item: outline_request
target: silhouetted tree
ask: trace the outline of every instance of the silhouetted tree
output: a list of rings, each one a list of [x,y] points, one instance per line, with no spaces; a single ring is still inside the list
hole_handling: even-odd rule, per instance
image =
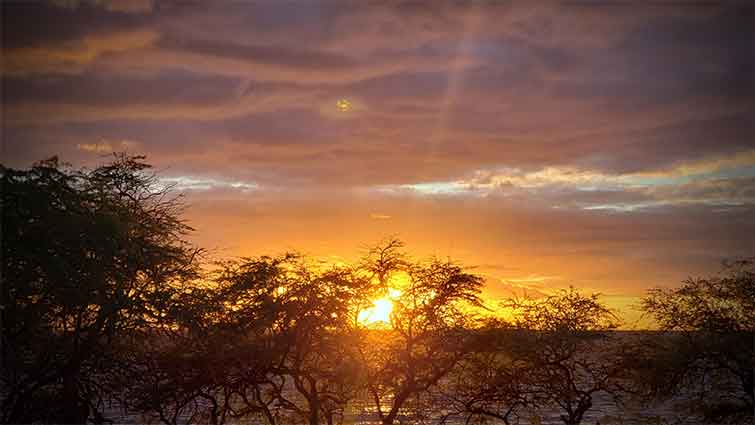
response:
[[[593,405],[593,397],[598,393],[619,396],[623,374],[622,357],[610,340],[608,332],[617,326],[617,319],[610,310],[601,303],[596,295],[586,297],[571,289],[540,299],[512,299],[504,303],[504,307],[511,310],[513,323],[494,320],[478,332],[475,354],[468,359],[458,371],[459,375],[450,389],[448,398],[455,404],[457,413],[469,420],[497,419],[508,425],[524,408],[525,412],[556,406],[563,412],[559,417],[567,425],[579,424]]]
[[[458,363],[467,353],[468,328],[471,318],[467,307],[481,306],[479,295],[482,279],[475,275],[467,273],[459,266],[450,262],[434,259],[426,263],[411,262],[400,251],[401,245],[391,241],[373,250],[363,266],[377,277],[378,283],[382,285],[396,285],[401,294],[394,300],[389,329],[369,330],[362,353],[368,373],[367,386],[379,418],[383,424],[392,424],[412,397],[417,397],[436,386]],[[403,275],[403,283],[393,279],[398,274]]]
[[[267,312],[272,303],[265,303],[264,296],[239,300],[227,297],[233,292],[210,281],[204,285],[193,285],[182,290],[172,308],[166,309],[165,314],[171,321],[171,326],[154,329],[140,340],[129,341],[122,351],[127,354],[130,362],[121,375],[122,403],[126,408],[154,418],[166,424],[189,423],[204,423],[221,424],[268,413],[272,402],[271,398],[257,392],[275,360],[274,353],[268,351],[269,341],[261,335],[272,325]],[[234,315],[243,307],[247,316],[243,319]]]
[[[512,341],[511,349],[513,357],[529,363],[527,379],[541,398],[559,407],[562,412],[560,418],[567,425],[580,424],[585,415],[593,406],[593,398],[598,392],[617,397],[622,392],[621,383],[624,377],[623,358],[611,343],[609,332],[618,326],[618,319],[599,299],[598,295],[585,296],[571,288],[541,299],[511,300],[505,306],[512,308],[515,326],[520,330]]]
[[[361,382],[356,349],[359,335],[354,330],[352,304],[362,302],[363,281],[346,268],[331,268],[324,271],[319,271],[301,262],[286,271],[287,278],[278,288],[279,294],[276,300],[282,313],[272,330],[282,356],[278,366],[272,373],[289,380],[298,398],[291,397],[284,391],[280,391],[277,396],[284,409],[293,413],[297,421],[314,425],[324,422],[332,425],[341,416],[348,402],[354,398]]]
[[[671,289],[651,289],[643,300],[643,308],[656,320],[661,330],[669,332],[666,337],[646,342],[654,348],[646,353],[647,360],[640,366],[639,384],[651,395],[662,398],[684,393],[697,395],[696,406],[708,419],[719,420],[728,417],[754,417],[753,402],[755,360],[753,350],[755,343],[755,264],[752,259],[730,262],[719,275],[707,278],[687,279],[680,287]]]
[[[38,163],[28,170],[2,169],[2,248],[3,252],[2,319],[2,421],[14,423],[37,421],[81,424],[89,418],[102,421],[101,400],[108,392],[107,373],[118,354],[114,349],[120,339],[159,323],[174,293],[174,284],[196,277],[196,250],[183,239],[190,230],[179,217],[181,203],[165,188],[160,188],[141,157],[118,156],[112,163],[90,170],[77,171],[61,166],[55,158]]]
[[[463,359],[445,381],[443,386],[439,389],[434,402],[438,410],[446,411],[441,421],[462,420],[466,423],[486,423],[490,419],[499,420],[505,424],[518,423],[523,410],[536,408],[540,397],[529,378],[531,363],[526,359],[515,358],[511,351],[515,329],[510,323],[497,318],[492,318],[485,321],[484,325],[475,331],[475,336],[470,347],[472,354]]]
[[[356,349],[360,335],[354,328],[354,305],[362,304],[364,280],[347,267],[322,268],[297,255],[287,255],[280,257],[247,258],[223,263],[211,278],[209,296],[199,287],[184,295],[187,305],[176,313],[178,328],[187,330],[170,335],[170,344],[139,358],[148,360],[143,367],[150,370],[149,377],[134,389],[130,398],[137,401],[136,409],[150,412],[164,423],[203,421],[219,424],[227,421],[256,416],[272,425],[283,421],[314,424],[339,422],[346,406],[355,396],[362,382]]]

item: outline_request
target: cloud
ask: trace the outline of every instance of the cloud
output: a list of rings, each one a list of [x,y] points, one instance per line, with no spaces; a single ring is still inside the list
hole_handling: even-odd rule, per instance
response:
[[[553,280],[560,279],[560,276],[543,276],[532,274],[525,277],[513,278],[509,278],[505,279],[506,282],[511,283],[517,284],[524,283],[530,283],[539,284],[543,282]]]
[[[84,74],[80,76],[59,76],[43,79],[5,78],[7,85],[5,115],[7,122],[13,125],[52,125],[60,123],[93,123],[118,120],[145,120],[150,121],[179,119],[209,121],[222,121],[257,113],[261,114],[288,108],[302,107],[319,101],[313,92],[289,87],[270,86],[239,79],[229,79],[183,72],[171,72],[149,77],[117,76],[94,74]]]
[[[471,177],[454,181],[443,181],[412,184],[376,186],[375,190],[389,194],[404,194],[460,196],[500,196],[518,199],[527,197],[553,207],[573,207],[596,210],[610,210],[629,211],[641,208],[660,207],[679,204],[738,205],[755,204],[755,151],[750,150],[730,155],[695,161],[687,161],[666,169],[638,173],[608,174],[598,171],[573,167],[547,167],[533,171],[509,168],[478,170]]]
[[[105,10],[113,12],[134,13],[138,14],[152,11],[154,6],[155,0],[52,0],[49,2],[58,7],[72,9],[77,9],[83,7],[100,7]]]
[[[144,48],[154,43],[158,37],[157,33],[151,30],[136,30],[138,31],[116,32],[95,36],[86,36],[79,40],[39,46],[10,48],[4,51],[3,75],[20,75],[66,73],[77,73],[81,72],[104,55]]]
[[[76,148],[81,151],[93,153],[101,153],[124,152],[132,150],[140,146],[139,142],[127,140],[123,140],[119,142],[111,142],[106,140],[102,140],[94,143],[80,143],[76,145]]]
[[[300,52],[281,47],[271,50],[280,52],[281,56],[273,56],[268,48],[258,50],[253,46],[239,46],[227,43],[205,51],[205,45],[176,48],[172,46],[164,46],[121,55],[112,55],[100,61],[99,66],[108,71],[119,71],[137,74],[150,74],[166,68],[175,68],[187,71],[230,77],[254,79],[263,82],[293,82],[310,85],[319,84],[340,85],[411,71],[433,71],[449,69],[449,57],[426,57],[413,55],[399,56],[390,56],[378,61],[353,61],[336,55],[332,58],[324,59],[321,53]],[[477,64],[471,58],[457,63],[461,67],[471,67]]]
[[[160,177],[159,182],[164,185],[178,191],[207,191],[230,190],[237,190],[241,192],[247,192],[259,189],[257,183],[240,181],[229,181],[221,179],[197,176],[175,176],[173,177]]]

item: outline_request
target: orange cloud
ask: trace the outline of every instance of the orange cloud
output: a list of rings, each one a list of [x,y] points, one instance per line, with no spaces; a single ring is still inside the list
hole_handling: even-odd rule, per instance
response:
[[[108,34],[87,36],[80,40],[54,44],[26,47],[11,48],[4,51],[3,74],[10,75],[25,75],[59,73],[78,73],[104,55],[110,53],[117,53],[146,47],[152,45],[158,38],[158,33],[152,30],[138,30],[134,31],[113,32]]]
[[[111,142],[104,139],[95,143],[81,143],[76,145],[76,148],[81,151],[95,153],[105,153],[120,152],[132,150],[140,144],[134,141],[124,140],[117,142]]]

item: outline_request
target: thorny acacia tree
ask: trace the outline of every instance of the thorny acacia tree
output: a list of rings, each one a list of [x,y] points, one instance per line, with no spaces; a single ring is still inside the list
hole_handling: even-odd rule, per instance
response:
[[[226,264],[215,280],[207,278],[204,283],[190,286],[179,294],[175,308],[166,312],[173,325],[154,330],[141,344],[133,344],[131,362],[123,379],[123,404],[130,409],[148,415],[166,424],[189,423],[207,423],[222,424],[230,420],[271,413],[273,398],[261,391],[276,360],[267,331],[275,320],[271,313],[274,309],[270,287],[279,271],[278,260],[265,258],[237,267]]]
[[[181,313],[179,329],[188,331],[171,334],[168,346],[139,357],[151,372],[130,395],[136,409],[148,412],[166,424],[189,420],[219,424],[244,418],[256,417],[269,424],[286,423],[332,424],[340,421],[345,407],[355,396],[361,381],[355,348],[359,334],[354,332],[351,305],[361,303],[363,281],[348,268],[322,268],[297,255],[290,254],[279,257],[246,258],[222,263],[211,278],[208,292],[195,287],[191,292],[186,307]]]
[[[643,300],[643,307],[669,335],[663,339],[657,338],[647,343],[653,349],[646,352],[645,368],[639,379],[651,396],[666,397],[685,392],[695,392],[700,397],[696,404],[702,407],[703,413],[708,419],[717,420],[730,416],[755,417],[755,259],[750,258],[725,264],[724,270],[717,275],[705,278],[691,278],[683,282],[680,287],[669,289],[651,289]]]
[[[159,186],[140,157],[117,156],[112,163],[90,170],[74,171],[59,164],[56,158],[38,163],[28,170],[2,169],[2,189],[0,200],[3,224],[2,243],[2,373],[2,422],[16,423],[36,421],[70,423],[82,423],[89,418],[101,418],[101,400],[108,392],[107,372],[117,357],[116,341],[160,323],[173,297],[175,284],[194,278],[197,272],[196,251],[183,239],[190,230],[179,217],[181,201]]]
[[[294,415],[298,422],[306,422],[312,425],[323,423],[332,424],[339,421],[348,402],[355,398],[358,387],[361,383],[357,352],[359,334],[354,330],[351,306],[362,302],[364,284],[362,280],[348,268],[330,268],[320,271],[317,267],[296,261],[285,273],[285,279],[276,289],[277,319],[270,331],[274,338],[274,351],[279,354],[278,364],[271,373],[280,380],[288,380],[295,390],[296,397],[289,397],[281,386],[276,396],[282,407]]]
[[[625,379],[623,344],[616,343],[608,332],[617,326],[617,319],[596,295],[585,296],[570,288],[545,298],[531,299],[510,299],[501,306],[511,312],[512,321],[495,318],[486,321],[485,325],[476,330],[472,354],[465,359],[454,372],[439,400],[450,409],[447,418],[456,417],[466,421],[483,423],[492,419],[506,424],[517,423],[521,418],[539,410],[557,407],[562,413],[559,418],[567,425],[579,424],[593,405],[593,397],[598,393],[619,396],[623,391],[622,384]]]
[[[541,299],[509,300],[504,306],[512,309],[516,331],[512,335],[508,352],[515,364],[524,363],[519,372],[527,382],[528,391],[534,392],[535,404],[556,405],[561,411],[560,419],[567,425],[580,424],[584,416],[593,406],[593,398],[598,392],[617,397],[624,391],[620,383],[624,380],[623,352],[620,345],[612,343],[610,331],[618,327],[618,319],[599,299],[598,295],[586,296],[571,288]]]
[[[483,281],[479,276],[465,272],[463,268],[451,262],[433,259],[427,262],[412,262],[400,251],[402,243],[391,240],[371,252],[362,263],[382,287],[393,285],[401,294],[394,299],[389,329],[370,331],[365,339],[367,344],[362,347],[362,358],[367,371],[367,389],[373,401],[379,420],[384,424],[393,424],[412,397],[419,397],[437,385],[458,363],[468,352],[468,347],[470,315],[466,307],[482,307],[479,294]]]
[[[505,424],[518,423],[523,409],[535,408],[539,401],[539,395],[528,378],[530,372],[530,363],[525,359],[516,358],[511,351],[512,345],[516,330],[511,324],[499,318],[489,318],[477,329],[471,345],[472,354],[465,357],[449,375],[444,384],[436,393],[433,402],[439,411],[443,412],[442,421],[462,420],[466,423],[487,423],[491,420],[498,420]]]

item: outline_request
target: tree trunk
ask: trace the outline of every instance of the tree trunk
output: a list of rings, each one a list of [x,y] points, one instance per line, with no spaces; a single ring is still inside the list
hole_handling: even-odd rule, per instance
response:
[[[74,364],[68,366],[63,376],[63,385],[61,423],[66,424],[82,424],[86,423],[89,411],[88,405],[81,399],[78,386],[79,376],[79,370],[78,365]]]
[[[309,425],[319,425],[319,400],[309,400]]]
[[[384,425],[392,425],[394,422],[398,414],[401,407],[408,397],[409,393],[404,393],[400,393],[394,398],[392,407],[388,415],[383,418],[382,423]]]

